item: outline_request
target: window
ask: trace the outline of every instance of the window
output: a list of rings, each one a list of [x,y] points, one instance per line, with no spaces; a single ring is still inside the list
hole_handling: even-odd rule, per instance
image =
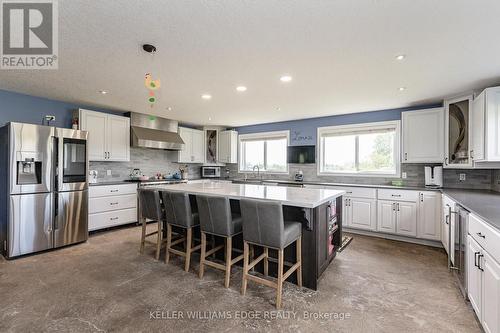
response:
[[[278,132],[274,132],[239,135],[240,144],[239,165],[239,170],[243,172],[253,171],[254,167],[258,166],[261,172],[276,173],[288,173],[287,156],[287,150],[289,135],[289,131],[282,131]]]
[[[400,128],[399,121],[387,122],[341,126],[337,126],[318,128],[319,163],[318,168],[319,174],[351,175],[368,176],[399,177],[400,171],[400,164],[399,160],[400,148],[399,140],[400,134]]]

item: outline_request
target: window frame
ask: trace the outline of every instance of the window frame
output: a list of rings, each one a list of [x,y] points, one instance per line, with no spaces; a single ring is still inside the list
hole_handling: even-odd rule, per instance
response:
[[[362,177],[396,178],[401,178],[401,161],[400,157],[401,151],[401,123],[400,119],[395,121],[390,121],[356,124],[321,127],[317,127],[317,146],[316,153],[318,157],[317,160],[317,175],[331,176]],[[395,173],[365,172],[336,172],[324,171],[322,170],[324,161],[324,148],[322,144],[322,136],[325,134],[337,134],[342,133],[355,135],[356,132],[365,131],[373,131],[387,129],[390,128],[395,130],[394,147],[394,163],[396,168]],[[355,151],[355,158],[358,162],[359,154],[358,156],[359,151]]]
[[[259,133],[243,134],[238,135],[238,173],[253,173],[253,170],[247,170],[241,169],[242,163],[243,154],[243,150],[242,143],[249,140],[255,141],[271,139],[275,138],[277,139],[281,138],[286,138],[286,142],[285,161],[286,171],[264,170],[266,169],[258,171],[263,174],[289,174],[288,153],[288,147],[290,144],[290,130],[284,131],[260,132]],[[264,166],[267,167],[267,144],[264,144]]]

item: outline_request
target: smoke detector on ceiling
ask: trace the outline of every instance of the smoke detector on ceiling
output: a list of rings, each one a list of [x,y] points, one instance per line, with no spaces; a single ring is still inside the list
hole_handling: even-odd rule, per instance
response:
[[[145,52],[153,54],[154,53],[156,53],[157,49],[154,45],[150,44],[143,44],[143,46],[142,47]]]

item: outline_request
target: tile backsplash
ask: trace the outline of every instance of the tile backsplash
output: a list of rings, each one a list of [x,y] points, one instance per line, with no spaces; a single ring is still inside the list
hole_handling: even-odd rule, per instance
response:
[[[89,169],[98,171],[98,181],[111,181],[128,179],[133,169],[137,168],[141,170],[144,175],[149,176],[153,176],[159,173],[167,175],[178,171],[180,167],[186,165],[179,163],[173,162],[171,156],[171,152],[163,150],[130,147],[130,162],[89,162]],[[200,164],[190,164],[188,167],[188,177],[192,179],[200,178]],[[111,176],[106,175],[109,169],[111,172]]]
[[[98,181],[111,181],[128,179],[134,167],[140,169],[144,175],[153,176],[157,173],[169,175],[177,171],[183,164],[173,162],[171,152],[160,150],[130,147],[130,162],[90,162],[90,170],[98,170]],[[445,187],[452,188],[483,189],[494,190],[500,192],[500,170],[465,170],[445,169],[443,173]],[[268,179],[281,179],[285,180],[292,179],[297,170],[302,170],[306,181],[366,184],[381,185],[389,185],[397,178],[378,177],[318,176],[316,164],[289,164],[289,175],[277,174],[263,175]],[[402,172],[407,172],[407,178],[402,181],[408,186],[425,186],[424,164],[401,164]],[[189,179],[195,179],[200,178],[200,170],[201,164],[188,164]],[[238,164],[228,164],[226,168],[229,172],[228,177],[233,178],[241,178],[245,175],[238,172]],[[466,174],[465,181],[459,181],[461,173]],[[106,175],[108,170],[112,171],[110,176]],[[226,174],[223,167],[222,174]]]
[[[497,179],[500,177],[500,170],[466,170],[444,169],[443,173],[444,183],[444,187],[454,188],[483,189],[500,191],[500,180]],[[264,175],[263,177],[269,179],[292,179],[297,170],[302,170],[306,181],[330,182],[339,183],[350,183],[376,185],[391,185],[391,182],[398,178],[376,177],[362,177],[340,176],[321,176],[317,175],[317,168],[316,164],[289,164],[289,175],[277,174]],[[402,172],[407,172],[407,178],[402,180],[406,186],[425,186],[425,178],[424,167],[429,164],[401,164]],[[244,177],[244,174],[238,172],[238,167],[236,163],[228,166],[231,178],[239,178]],[[466,175],[465,181],[459,181],[461,172]]]

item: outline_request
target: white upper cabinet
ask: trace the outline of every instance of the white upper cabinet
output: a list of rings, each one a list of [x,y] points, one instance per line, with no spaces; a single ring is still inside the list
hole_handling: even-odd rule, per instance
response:
[[[205,161],[204,146],[204,131],[193,129],[192,132],[192,147],[193,163],[204,163]]]
[[[463,169],[472,168],[473,166],[472,160],[470,156],[470,151],[472,148],[472,131],[471,122],[472,100],[472,95],[468,95],[452,99],[445,100],[444,104],[445,108],[445,151],[444,168],[458,168]]]
[[[474,99],[472,113],[473,143],[471,152],[474,162],[500,162],[500,87],[494,87],[486,89]]]
[[[179,134],[185,144],[183,149],[177,152],[176,151],[177,158],[177,162],[182,163],[204,163],[204,133],[202,130],[190,129],[192,128],[179,127]]]
[[[223,131],[219,132],[219,161],[223,163],[237,163],[237,158],[238,132],[233,130]]]
[[[402,163],[442,163],[444,159],[444,112],[443,108],[435,108],[431,109],[402,112],[402,136],[403,140]]]
[[[130,118],[92,111],[88,110],[80,109],[78,113],[79,121],[79,128],[89,132],[88,141],[89,161],[130,161]]]
[[[130,118],[111,115],[108,115],[107,122],[107,136],[106,143],[107,141],[108,160],[113,161],[130,161]]]
[[[106,138],[107,124],[107,114],[79,109],[79,126],[80,130],[85,130],[89,132],[88,139],[88,155],[90,161],[102,161],[106,160],[107,154]]]

